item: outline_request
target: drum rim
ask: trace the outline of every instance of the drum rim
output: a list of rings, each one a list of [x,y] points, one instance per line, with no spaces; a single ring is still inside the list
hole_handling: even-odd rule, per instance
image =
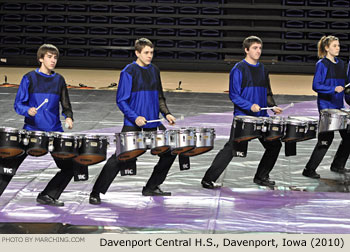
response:
[[[281,125],[284,125],[285,123],[285,121],[282,117],[278,118],[273,117],[269,117],[266,121],[269,123],[273,123]]]
[[[195,134],[205,133],[209,132],[210,133],[215,133],[215,128],[208,128],[202,127],[197,129],[199,130],[195,132],[197,133]]]
[[[307,124],[307,122],[295,119],[291,119],[289,118],[285,120],[286,125],[293,125],[302,126],[306,126]]]
[[[185,128],[186,127],[181,127],[178,131],[181,133],[185,132],[189,131],[187,132],[192,132],[196,133],[196,128],[195,127],[191,127]]]
[[[93,139],[100,140],[101,138],[103,139],[107,139],[107,136],[103,135],[96,135],[90,134],[86,134],[82,136],[81,139]]]
[[[288,116],[288,119],[293,119],[307,122],[308,123],[318,123],[318,119],[310,118],[312,117],[302,116]]]
[[[348,114],[350,113],[350,108],[343,108],[339,109],[343,112],[344,112]]]
[[[143,134],[143,131],[125,131],[127,132],[123,132],[115,133],[115,136],[128,135],[136,135],[135,133],[137,133],[137,135],[141,134]]]
[[[55,138],[70,139],[79,139],[82,137],[79,135],[75,135],[72,133],[54,133],[53,136]]]
[[[164,130],[160,130],[156,131],[150,131],[149,134],[154,135],[166,135],[166,132],[168,131]]]
[[[341,109],[322,109],[324,110],[320,110],[320,114],[323,115],[323,114],[336,115],[343,115],[347,116],[348,115],[345,111],[344,113]],[[329,112],[336,112],[334,113],[327,113]]]
[[[44,136],[42,135],[46,136],[49,136],[49,133],[44,131],[26,131],[26,133],[30,136]]]
[[[2,127],[4,126],[0,127],[0,132],[9,133],[18,133],[24,131],[23,129],[19,129],[12,127]],[[6,129],[9,129],[7,132]]]
[[[177,129],[171,129],[166,131],[168,133],[176,133],[181,131]]]
[[[264,119],[259,117],[256,117],[248,115],[237,115],[239,116],[235,116],[234,119],[235,121],[237,117],[237,120],[245,122],[256,122],[261,123],[259,122],[263,123],[264,121]]]

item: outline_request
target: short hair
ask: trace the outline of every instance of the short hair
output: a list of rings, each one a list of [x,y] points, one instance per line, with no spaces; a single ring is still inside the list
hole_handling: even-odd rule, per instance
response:
[[[135,41],[135,51],[139,52],[140,53],[143,49],[144,47],[148,46],[152,48],[154,48],[154,45],[153,44],[149,39],[145,38],[140,38]]]
[[[39,59],[44,58],[45,54],[48,52],[53,53],[51,54],[57,55],[58,58],[59,56],[59,51],[57,47],[51,44],[44,44],[40,46],[37,52],[37,58],[38,62],[40,62]]]
[[[318,57],[321,58],[325,57],[327,54],[327,50],[326,52],[325,47],[329,47],[332,42],[337,40],[338,41],[340,40],[336,37],[331,35],[327,36],[323,36],[319,41],[317,45],[318,49]]]
[[[254,43],[257,43],[262,45],[263,43],[261,39],[259,37],[255,36],[248,36],[250,37],[246,37],[243,42],[243,49],[245,49],[249,50],[250,46]]]

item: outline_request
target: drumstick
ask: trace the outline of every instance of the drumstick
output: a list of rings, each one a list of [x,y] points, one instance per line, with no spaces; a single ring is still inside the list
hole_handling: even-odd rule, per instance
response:
[[[44,104],[48,102],[48,101],[47,97],[36,109],[37,110],[41,108]]]
[[[275,106],[271,107],[260,108],[260,110],[266,110],[271,109],[271,110],[277,107]]]
[[[165,120],[163,117],[162,119],[152,120],[147,121],[147,123],[161,122],[161,121]]]
[[[347,84],[343,87],[348,88],[346,87],[350,86],[350,83]]]
[[[147,123],[160,122],[164,120],[165,120],[165,118],[161,118],[163,119],[151,120],[147,121]],[[182,115],[181,114],[180,119],[179,119],[176,121],[184,120],[184,116]]]
[[[294,107],[294,103],[293,102],[287,106],[281,110],[283,110],[283,111],[291,107]]]

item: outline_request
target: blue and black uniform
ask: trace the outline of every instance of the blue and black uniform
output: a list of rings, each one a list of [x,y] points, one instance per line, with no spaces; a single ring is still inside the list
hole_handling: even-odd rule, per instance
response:
[[[251,111],[251,107],[253,104],[257,104],[261,107],[269,107],[276,106],[271,89],[268,71],[265,68],[263,64],[259,62],[255,65],[249,64],[247,61],[243,60],[233,67],[230,73],[229,96],[234,105],[234,116],[241,115],[247,115],[259,117],[267,117],[268,115],[266,109],[255,113]],[[232,123],[230,136],[229,140],[216,156],[210,167],[205,174],[202,181],[209,182],[215,182],[236,154],[239,147],[238,143],[234,141],[234,124]],[[265,149],[265,152],[259,164],[255,177],[260,180],[267,179],[271,170],[272,170],[278,157],[281,146],[281,142],[279,140],[275,141],[266,141],[260,137],[259,139]]]
[[[165,131],[165,127],[160,122],[148,123],[141,128],[136,125],[135,121],[138,116],[142,116],[149,120],[155,120],[159,118],[160,111],[164,117],[170,113],[165,101],[162,86],[159,69],[155,65],[151,64],[143,67],[134,62],[125,67],[121,73],[117,92],[116,101],[117,105],[124,115],[124,124],[121,132],[138,131],[154,131],[158,128]],[[128,168],[136,168],[136,159],[130,160],[124,162],[117,159],[116,154],[113,154],[107,161],[94,185],[93,190],[94,193],[101,193],[105,194],[119,171]],[[171,155],[170,151],[160,155],[159,161],[155,167],[150,178],[146,184],[145,188],[153,190],[163,183],[177,155]]]
[[[66,85],[64,78],[60,74],[53,72],[50,76],[36,70],[28,73],[23,77],[18,90],[14,105],[16,113],[25,117],[24,121],[25,123],[23,128],[30,131],[56,131],[63,132],[63,131],[60,119],[60,102],[62,107],[62,114],[65,118],[69,117],[73,119],[73,115]],[[37,112],[37,114],[33,117],[28,114],[28,110],[32,107],[38,107],[46,98],[49,101],[41,107]]]
[[[14,103],[14,108],[17,113],[25,117],[23,128],[29,131],[63,132],[60,117],[60,103],[62,108],[62,114],[65,118],[70,117],[73,121],[73,113],[65,81],[61,75],[52,71],[50,75],[43,74],[37,69],[24,75],[21,81]],[[54,158],[56,164],[61,170],[51,180],[42,193],[50,196],[55,199],[58,199],[65,188],[73,177],[73,170],[77,169],[87,168],[69,160],[58,160]],[[12,168],[17,170],[20,165],[28,155],[24,154],[20,156],[10,159],[2,160],[1,165]],[[0,196],[13,176],[0,175]],[[32,107],[38,107],[46,98],[49,101],[43,105],[37,112],[36,116],[30,116],[27,111]]]
[[[328,58],[324,57],[316,63],[316,68],[313,80],[313,89],[318,95],[317,100],[318,110],[320,111],[324,109],[339,109],[344,108],[344,98],[349,105],[350,99],[349,95],[344,95],[344,92],[339,93],[335,92],[335,89],[338,85],[344,87],[348,78],[347,76],[345,64],[341,59],[335,57],[335,62],[330,61]],[[334,137],[334,133],[333,131],[318,133],[318,141],[314,149],[309,161],[306,165],[306,174],[314,173],[317,168],[323,159],[331,144]],[[344,172],[345,168],[345,165],[350,153],[350,134],[345,130],[340,130],[339,132],[342,138],[341,142],[331,165],[331,170],[337,172]]]

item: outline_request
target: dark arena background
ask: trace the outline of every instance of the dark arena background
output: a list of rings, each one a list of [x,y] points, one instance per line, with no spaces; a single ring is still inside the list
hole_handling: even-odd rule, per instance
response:
[[[50,154],[40,157],[28,156],[0,198],[0,234],[22,233],[164,233],[192,233],[196,234],[229,233],[316,233],[337,234],[350,233],[350,174],[341,174],[330,171],[330,166],[341,139],[337,132],[330,148],[318,169],[322,179],[312,179],[301,175],[318,138],[297,143],[296,156],[286,156],[284,143],[271,176],[277,184],[271,188],[253,184],[253,177],[264,150],[257,139],[250,141],[246,158],[235,157],[218,180],[224,186],[214,190],[202,188],[201,179],[218,152],[228,140],[233,117],[233,105],[228,96],[230,69],[243,58],[242,40],[249,35],[259,36],[264,42],[261,60],[270,72],[271,84],[277,104],[283,108],[293,103],[293,107],[286,109],[282,116],[301,116],[318,119],[316,93],[312,91],[312,79],[317,59],[317,43],[323,35],[334,35],[339,38],[341,46],[340,58],[349,63],[349,0],[98,0],[57,0],[43,1],[14,0],[8,1],[0,0],[0,127],[22,129],[23,117],[16,114],[13,107],[17,89],[23,75],[37,67],[36,54],[38,47],[45,43],[55,44],[61,52],[55,71],[65,76],[74,113],[74,134],[106,135],[109,139],[107,159],[116,151],[113,133],[120,132],[123,122],[123,115],[115,104],[120,71],[135,59],[133,44],[137,38],[148,37],[155,45],[154,63],[159,67],[169,110],[179,119],[175,126],[164,125],[169,129],[200,127],[215,129],[214,147],[211,151],[191,158],[190,170],[180,170],[178,160],[174,163],[161,189],[173,192],[170,197],[154,197],[142,196],[141,191],[158,159],[148,151],[137,159],[137,175],[117,176],[107,193],[101,196],[103,204],[96,206],[89,204],[89,195],[98,175],[106,161],[89,166],[89,180],[70,183],[60,198],[65,202],[64,208],[36,204],[36,197],[58,170]]]

